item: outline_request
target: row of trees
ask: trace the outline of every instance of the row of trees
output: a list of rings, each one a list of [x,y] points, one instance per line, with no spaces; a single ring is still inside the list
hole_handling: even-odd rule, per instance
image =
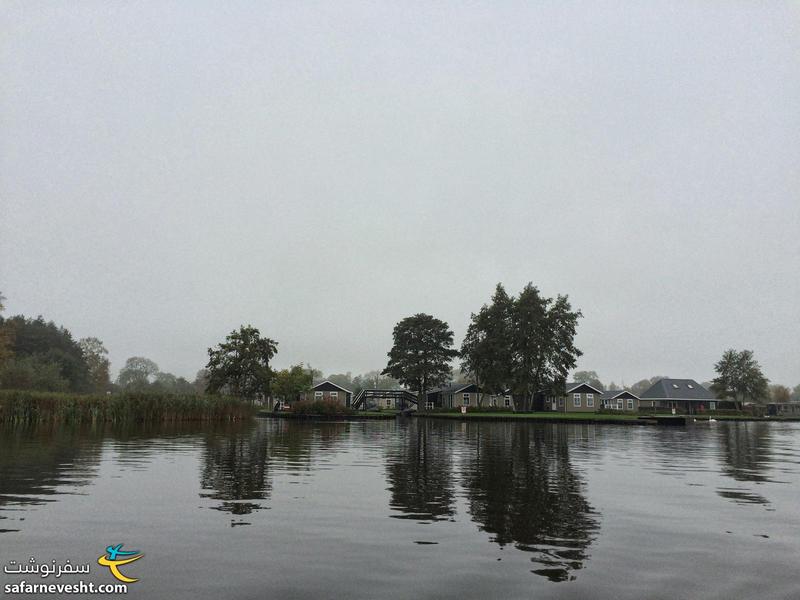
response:
[[[132,357],[127,360],[115,382],[111,381],[108,351],[101,340],[95,337],[88,337],[76,340],[68,329],[40,316],[34,319],[19,315],[8,318],[2,316],[5,298],[0,293],[0,389],[14,389],[82,393],[104,393],[112,391],[144,391],[168,393],[191,393],[198,390],[198,382],[190,383],[186,379],[161,371],[153,361],[143,357]]]
[[[395,326],[388,364],[383,373],[394,378],[417,393],[422,401],[429,390],[450,380],[452,361],[460,356],[462,372],[489,394],[501,394],[510,389],[515,396],[522,399],[521,410],[530,410],[537,392],[544,389],[562,390],[568,374],[575,366],[582,353],[574,344],[577,324],[582,315],[579,310],[573,311],[567,296],[545,297],[529,282],[517,297],[509,296],[501,283],[497,285],[491,302],[472,315],[468,329],[460,350],[453,349],[453,333],[445,322],[430,315],[420,313],[403,319]],[[419,408],[424,411],[425,403],[420,400]]]

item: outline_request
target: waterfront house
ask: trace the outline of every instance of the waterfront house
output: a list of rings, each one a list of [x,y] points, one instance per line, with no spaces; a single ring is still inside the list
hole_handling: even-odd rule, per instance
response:
[[[561,395],[547,396],[544,404],[544,408],[557,412],[596,412],[600,406],[603,395],[602,391],[586,383],[567,382],[565,385],[565,394]]]
[[[602,408],[606,410],[622,411],[627,412],[637,412],[640,408],[640,398],[628,390],[607,390],[602,393]]]
[[[309,393],[308,398],[315,401],[324,400],[329,400],[336,401],[342,404],[346,407],[350,407],[352,400],[352,391],[326,380],[313,386]]]
[[[464,406],[470,408],[477,408],[479,397],[483,400],[484,395],[480,388],[474,384],[459,384],[442,387],[432,390],[427,393],[427,408],[458,408]]]
[[[648,407],[670,410],[674,409],[678,412],[692,414],[707,411],[714,411],[727,406],[732,403],[719,401],[712,392],[692,379],[682,379],[664,378],[654,384],[640,395],[640,403],[647,403]]]

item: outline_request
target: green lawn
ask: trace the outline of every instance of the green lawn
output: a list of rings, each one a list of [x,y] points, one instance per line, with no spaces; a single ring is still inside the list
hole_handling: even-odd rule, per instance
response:
[[[572,420],[595,421],[634,421],[638,419],[638,414],[580,413],[538,412],[529,413],[468,411],[466,414],[445,412],[433,412],[416,415],[425,417],[440,418],[467,419],[500,419],[545,420]]]

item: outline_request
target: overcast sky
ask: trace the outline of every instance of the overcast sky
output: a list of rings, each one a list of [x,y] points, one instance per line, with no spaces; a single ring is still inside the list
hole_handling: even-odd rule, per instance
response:
[[[471,313],[488,300],[497,281],[515,294],[530,280],[547,295],[566,294],[583,313],[577,341],[584,354],[578,365],[620,383],[658,374],[707,380],[725,348],[753,348],[771,381],[800,384],[800,4],[793,2],[528,3],[294,2],[40,2],[25,0],[0,5],[0,289],[7,297],[7,314],[42,315],[68,327],[76,337],[97,336],[108,346],[115,372],[130,355],[148,356],[164,370],[191,378],[206,362],[206,349],[244,322],[279,341],[278,367],[302,361],[330,373],[383,368],[394,324],[404,316],[426,311],[450,323],[459,344]]]

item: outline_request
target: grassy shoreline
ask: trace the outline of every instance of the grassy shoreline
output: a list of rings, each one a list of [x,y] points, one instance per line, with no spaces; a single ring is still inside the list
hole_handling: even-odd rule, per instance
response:
[[[517,421],[521,420],[553,422],[584,423],[609,423],[647,425],[652,423],[651,419],[657,417],[672,416],[667,414],[649,414],[577,413],[540,412],[524,413],[502,412],[482,412],[476,411],[463,414],[454,412],[431,412],[413,415],[418,418],[431,418],[465,420],[507,421]],[[800,418],[790,417],[761,417],[742,415],[707,415],[693,415],[697,422],[704,422],[710,419],[733,421],[784,422],[800,421]],[[688,415],[678,415],[679,417]]]
[[[134,393],[111,395],[83,395],[59,393],[4,390],[0,392],[0,423],[26,424],[39,423],[67,423],[74,424],[97,423],[168,422],[191,421],[236,421],[252,417],[256,411],[251,405],[239,399],[219,396]]]

